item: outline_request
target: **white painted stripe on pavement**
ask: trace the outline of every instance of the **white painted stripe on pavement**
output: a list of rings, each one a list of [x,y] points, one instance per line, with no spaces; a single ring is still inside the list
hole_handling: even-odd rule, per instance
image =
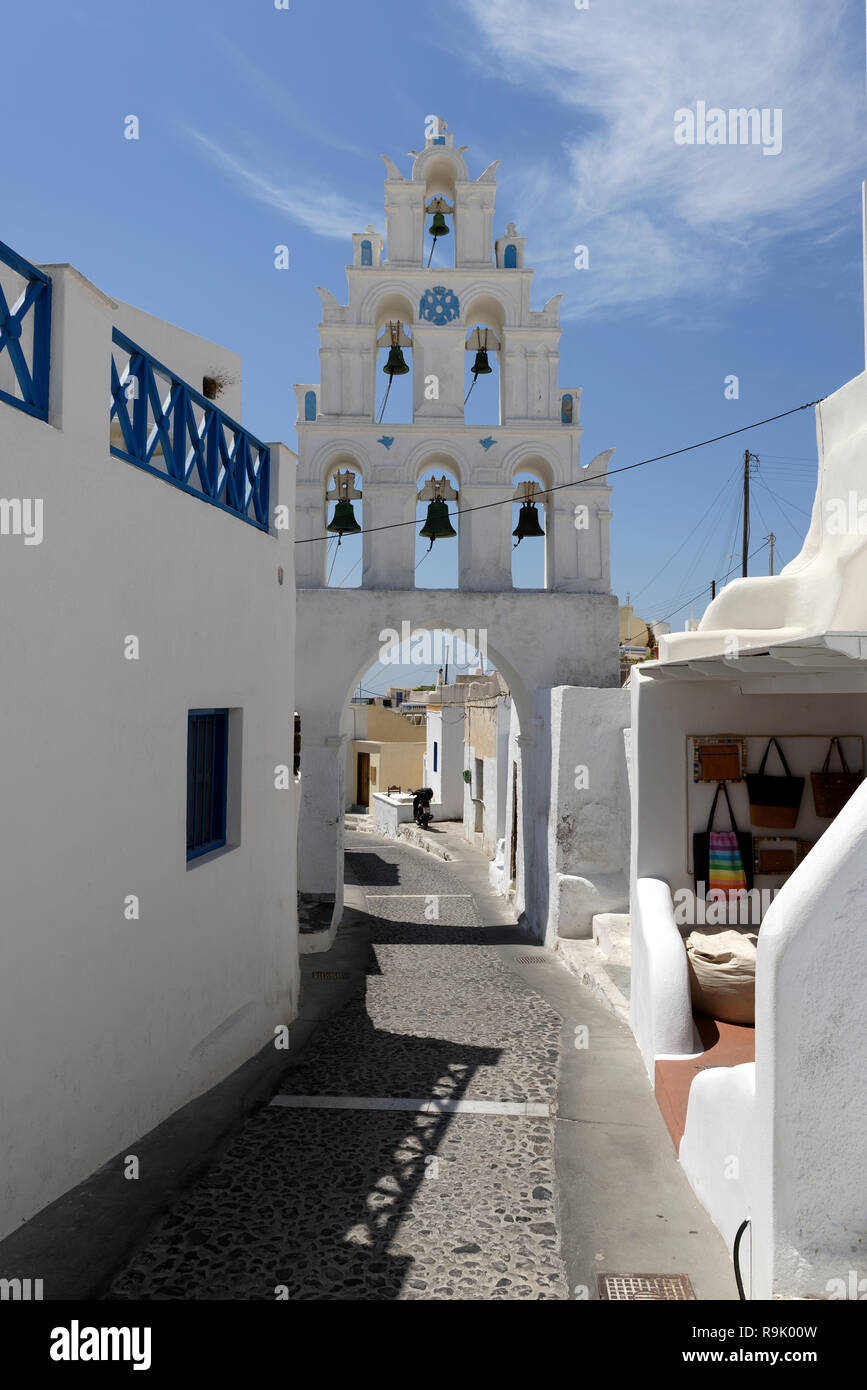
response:
[[[273,1097],[269,1105],[290,1108],[315,1109],[348,1109],[437,1113],[481,1114],[532,1117],[547,1117],[550,1113],[548,1103],[470,1100],[426,1099],[321,1095],[315,1096],[304,1096],[280,1094]]]

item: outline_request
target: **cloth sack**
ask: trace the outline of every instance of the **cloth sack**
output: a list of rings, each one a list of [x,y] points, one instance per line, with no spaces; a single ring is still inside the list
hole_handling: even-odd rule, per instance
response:
[[[756,932],[744,932],[731,928],[707,927],[693,930],[686,940],[686,946],[692,1003],[699,1012],[721,1021],[739,1024],[755,1024],[755,981],[758,937]]]

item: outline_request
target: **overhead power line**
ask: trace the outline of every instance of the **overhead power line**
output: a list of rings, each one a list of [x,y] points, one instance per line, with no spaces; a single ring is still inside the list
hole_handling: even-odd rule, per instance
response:
[[[707,592],[707,585],[701,591],[687,599],[677,607],[662,617],[653,621],[659,623],[666,622],[698,599],[705,596]],[[747,557],[751,560],[769,546],[769,538]],[[740,566],[740,562],[728,570],[718,583],[723,584]],[[653,636],[652,628],[648,624],[644,624],[643,629],[645,634]]]
[[[822,397],[776,415],[672,451],[598,474],[543,489],[536,493],[536,497],[545,497],[554,492],[599,480],[605,481],[609,477],[672,458],[738,435],[816,406],[826,398]],[[450,517],[498,506],[514,504],[515,499],[511,497],[469,507],[459,508],[449,512]],[[418,517],[409,520],[370,527],[363,527],[357,534],[371,533],[409,526],[418,526]],[[300,544],[317,542],[331,538],[327,534],[320,536],[297,538],[294,543]]]

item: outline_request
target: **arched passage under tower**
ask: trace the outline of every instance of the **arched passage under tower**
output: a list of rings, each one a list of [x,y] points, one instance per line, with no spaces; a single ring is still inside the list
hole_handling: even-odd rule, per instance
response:
[[[600,602],[597,595],[535,593],[474,595],[450,590],[373,592],[368,590],[310,589],[298,592],[297,706],[303,731],[299,865],[300,891],[333,903],[331,937],[343,914],[343,820],[346,802],[347,705],[360,679],[375,661],[409,634],[423,630],[473,631],[483,641],[491,663],[503,676],[511,693],[517,727],[516,744],[522,795],[519,809],[522,864],[514,906],[540,941],[549,931],[547,819],[551,792],[551,689],[561,685],[595,686],[616,684],[616,649],[608,645],[609,628],[616,617],[616,600]]]

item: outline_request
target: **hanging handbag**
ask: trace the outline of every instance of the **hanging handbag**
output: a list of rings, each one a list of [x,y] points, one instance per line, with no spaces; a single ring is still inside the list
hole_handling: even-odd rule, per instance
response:
[[[835,737],[831,739],[822,770],[811,773],[812,793],[816,815],[822,818],[834,818],[850,798],[863,778],[863,772],[850,772],[848,768],[839,738]],[[829,771],[831,756],[836,746],[843,771],[833,772]]]
[[[726,785],[720,782],[717,788],[711,808],[706,831],[693,833],[693,860],[696,894],[704,898],[711,891],[733,897],[752,887],[754,867],[753,838],[751,832],[740,832],[737,828]],[[713,824],[720,792],[723,792],[728,809],[731,829],[727,831],[714,831]]]
[[[758,773],[748,774],[746,778],[750,809],[750,821],[753,826],[790,829],[796,826],[805,778],[792,776],[778,739],[771,737],[765,750]],[[765,766],[772,746],[775,746],[784,770],[784,776],[765,774]]]

